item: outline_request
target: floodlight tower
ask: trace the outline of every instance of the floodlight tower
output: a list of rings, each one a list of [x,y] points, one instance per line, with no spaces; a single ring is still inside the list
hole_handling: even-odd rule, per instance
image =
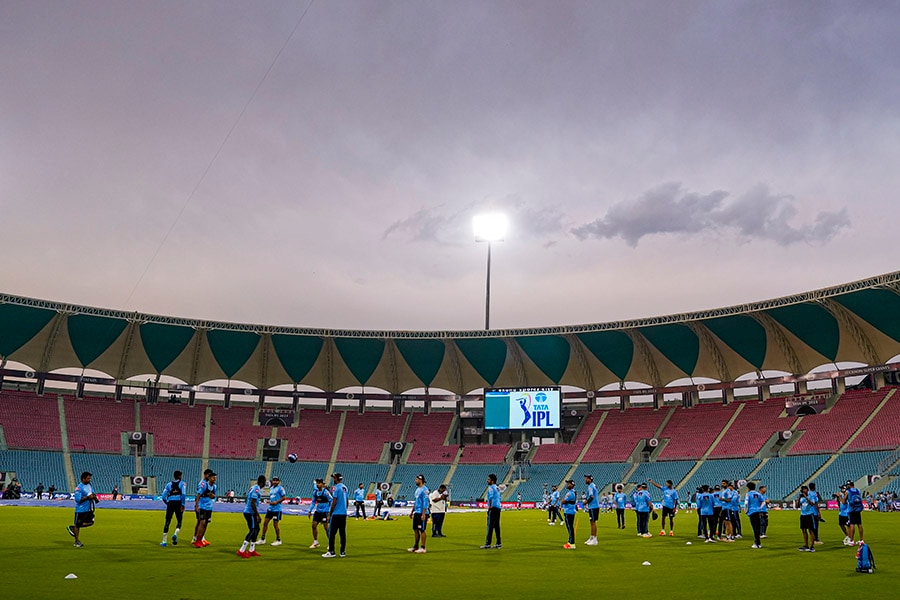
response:
[[[485,330],[490,330],[490,294],[491,272],[491,246],[492,242],[503,241],[508,228],[508,221],[505,215],[498,213],[491,213],[487,214],[477,215],[473,218],[473,228],[476,242],[487,242],[486,296],[485,309]]]

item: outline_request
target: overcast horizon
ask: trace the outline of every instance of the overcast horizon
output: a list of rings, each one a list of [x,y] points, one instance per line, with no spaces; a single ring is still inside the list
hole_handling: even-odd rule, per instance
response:
[[[492,245],[491,326],[500,329],[601,323],[744,304],[829,287],[898,270],[893,247],[900,158],[900,4],[864,2],[369,2],[348,0],[283,2],[0,2],[0,228],[6,238],[0,292],[68,303],[197,319],[315,328],[387,330],[476,330],[483,327],[486,246],[473,240],[471,217],[488,209],[506,212],[512,224],[506,240]]]

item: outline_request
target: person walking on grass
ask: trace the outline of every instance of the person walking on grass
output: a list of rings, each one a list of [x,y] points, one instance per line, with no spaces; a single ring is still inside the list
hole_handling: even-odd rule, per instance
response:
[[[160,546],[167,547],[167,538],[169,529],[173,515],[176,519],[176,527],[172,537],[172,545],[178,545],[178,534],[183,523],[183,514],[185,510],[187,495],[186,483],[182,480],[183,474],[179,469],[173,472],[173,480],[167,483],[162,494],[162,501],[166,506],[166,512],[162,539]]]
[[[746,483],[748,491],[745,497],[745,510],[751,523],[754,536],[754,542],[751,548],[758,549],[762,547],[761,540],[761,520],[762,508],[765,503],[765,499],[760,493],[756,491],[756,484],[752,481]]]
[[[430,507],[429,490],[425,485],[426,481],[423,474],[418,474],[415,479],[416,488],[414,498],[414,505],[409,517],[413,520],[414,542],[413,547],[408,548],[408,552],[412,552],[422,554],[426,553],[427,527],[428,518],[430,513]]]
[[[340,537],[340,558],[346,557],[346,529],[348,498],[348,489],[342,482],[342,474],[337,472],[332,474],[332,478],[334,485],[331,492],[332,498],[332,503],[328,515],[329,528],[328,531],[328,540],[329,544],[328,551],[322,555],[325,558],[333,558],[337,556],[335,552],[335,543],[338,536]]]
[[[320,544],[318,538],[318,529],[320,522],[326,529],[326,535],[327,537],[328,515],[333,499],[331,494],[325,485],[325,481],[321,477],[314,480],[316,485],[314,490],[308,517],[312,522],[312,533],[313,541],[309,548],[313,549],[318,548]]]
[[[487,532],[485,544],[480,547],[482,549],[502,549],[500,524],[501,506],[500,492],[497,485],[497,478],[496,474],[492,473],[487,476],[488,491],[487,492],[487,502],[488,506],[487,519]],[[496,533],[496,544],[492,545],[492,538]]]
[[[74,525],[67,526],[67,531],[74,539],[74,545],[77,549],[83,547],[83,543],[80,540],[80,533],[81,529],[93,526],[95,520],[94,509],[98,499],[91,486],[92,476],[90,472],[84,471],[80,477],[80,482],[75,491],[74,495],[74,499],[76,503]]]
[[[248,528],[248,532],[240,548],[237,552],[237,556],[244,558],[248,558],[261,556],[255,549],[261,521],[259,510],[262,493],[261,489],[265,486],[266,480],[265,475],[260,475],[257,480],[256,484],[251,486],[247,494],[245,507],[243,511],[243,515],[247,523]]]

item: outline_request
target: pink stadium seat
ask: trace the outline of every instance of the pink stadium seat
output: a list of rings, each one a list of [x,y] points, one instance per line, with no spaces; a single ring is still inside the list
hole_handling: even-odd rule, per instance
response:
[[[695,406],[691,408],[677,408],[659,437],[670,439],[658,456],[660,460],[698,459],[704,455],[714,440],[721,432],[736,409],[735,405],[708,404]]]
[[[598,410],[586,415],[573,441],[568,444],[545,444],[538,447],[532,460],[533,464],[550,463],[573,463],[576,459],[587,442],[603,412]]]
[[[253,424],[255,409],[251,407],[243,407],[233,406],[227,410],[223,407],[213,406],[211,416],[214,423],[210,425],[210,433],[209,454],[210,458],[229,458],[254,459],[256,455],[258,440],[271,437],[272,428],[268,426],[258,426]]]
[[[297,427],[283,427],[278,429],[278,437],[288,441],[287,451],[298,455],[300,461],[323,462],[330,462],[340,421],[340,412],[327,413],[323,410],[305,408],[301,410]]]
[[[465,446],[459,462],[462,464],[500,464],[504,463],[511,446],[507,444],[503,445],[469,445]]]
[[[900,444],[900,400],[900,388],[887,388],[882,390],[886,395],[891,389],[895,390],[893,395],[879,412],[853,441],[848,448],[849,451],[868,450],[887,450],[897,448]]]
[[[16,449],[62,450],[62,441],[57,400],[57,395],[53,393],[42,397],[30,392],[3,390],[0,394],[0,425],[2,425],[8,448]]]
[[[355,412],[347,412],[337,459],[341,462],[377,462],[382,454],[384,442],[399,441],[408,415],[393,415],[387,412],[368,412],[361,415]]]
[[[788,451],[788,455],[826,453],[834,453],[843,445],[881,401],[887,392],[883,390],[876,392],[865,390],[859,391],[855,390],[844,393],[826,414],[812,415],[803,417],[797,430],[806,432],[800,438]]]
[[[458,451],[458,445],[451,445],[445,446],[443,443],[447,436],[454,417],[452,413],[433,413],[427,416],[422,413],[413,413],[405,440],[413,444],[407,462],[421,464],[443,464],[452,462]]]
[[[664,409],[655,411],[651,408],[633,408],[624,412],[614,409],[607,410],[607,416],[600,428],[596,437],[583,458],[582,462],[622,462],[628,459],[641,438],[652,438],[669,409]]]
[[[165,456],[198,457],[202,455],[204,434],[205,407],[201,406],[192,407],[165,403],[150,405],[141,404],[140,408],[141,430],[152,433],[153,439],[154,454]]]
[[[120,454],[122,449],[122,433],[134,431],[134,401],[118,402],[108,398],[86,397],[78,399],[67,395],[64,399],[64,406],[69,445],[70,450],[74,452],[87,451]]]
[[[751,457],[755,455],[770,438],[773,433],[790,429],[797,417],[779,417],[784,410],[784,398],[774,398],[761,403],[755,400],[744,401],[742,411],[734,421],[726,434],[710,454],[710,458],[726,458]]]

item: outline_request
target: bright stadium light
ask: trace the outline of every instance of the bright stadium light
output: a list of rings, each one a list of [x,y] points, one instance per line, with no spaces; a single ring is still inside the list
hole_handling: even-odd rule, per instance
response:
[[[491,269],[491,243],[497,241],[502,241],[507,233],[508,225],[508,220],[505,215],[498,213],[488,213],[490,214],[476,215],[473,219],[473,229],[476,242],[487,242],[486,298],[485,307],[485,330],[490,330],[490,291]]]

